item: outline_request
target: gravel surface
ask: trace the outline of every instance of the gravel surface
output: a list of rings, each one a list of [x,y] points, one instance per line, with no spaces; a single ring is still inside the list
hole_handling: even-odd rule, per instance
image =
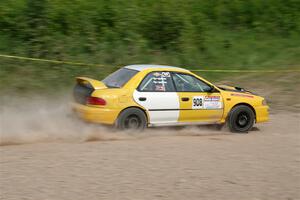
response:
[[[0,198],[4,200],[35,199],[91,200],[108,199],[147,199],[151,200],[158,199],[182,200],[203,199],[257,200],[261,199],[266,200],[283,199],[287,200],[300,199],[300,116],[296,113],[282,113],[272,115],[269,123],[257,125],[255,129],[248,134],[232,134],[225,130],[220,132],[200,127],[177,130],[173,129],[150,129],[140,136],[136,136],[91,137],[83,141],[46,141],[15,145],[0,145]],[[111,134],[106,131],[105,135]],[[80,129],[76,130],[80,133]]]

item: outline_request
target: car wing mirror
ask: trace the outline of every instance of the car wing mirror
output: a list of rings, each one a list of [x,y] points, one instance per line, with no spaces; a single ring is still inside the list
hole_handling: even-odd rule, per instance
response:
[[[209,92],[213,93],[216,92],[220,92],[214,87],[216,86],[211,85],[211,90]]]

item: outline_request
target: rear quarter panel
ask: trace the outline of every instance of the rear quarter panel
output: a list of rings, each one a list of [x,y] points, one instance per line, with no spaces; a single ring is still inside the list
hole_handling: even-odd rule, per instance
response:
[[[104,106],[96,106],[99,108],[103,108],[111,110],[111,115],[106,117],[111,118],[108,120],[112,122],[110,123],[114,123],[121,111],[129,107],[137,107],[142,108],[133,100],[132,95],[133,91],[125,88],[109,88],[111,89],[99,90],[95,90],[92,94],[92,96],[97,97],[103,98],[108,103]]]

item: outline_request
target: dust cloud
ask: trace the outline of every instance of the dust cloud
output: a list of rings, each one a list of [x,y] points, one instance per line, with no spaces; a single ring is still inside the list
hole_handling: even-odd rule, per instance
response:
[[[109,140],[122,139],[126,136],[121,133],[112,133],[105,127],[93,124],[86,123],[76,118],[71,108],[72,98],[64,97],[53,100],[48,100],[45,98],[33,98],[30,100],[26,99],[22,101],[16,101],[10,102],[7,97],[2,104],[1,112],[0,135],[0,145],[21,144],[25,143],[48,142],[55,142],[59,141],[72,142],[80,142],[98,140]]]
[[[191,136],[218,134],[221,132],[208,127],[191,127],[155,128],[151,128],[141,132],[121,132],[116,130],[112,127],[108,127],[97,124],[86,123],[81,120],[73,113],[71,105],[72,101],[71,97],[61,97],[54,99],[48,99],[44,97],[19,98],[8,97],[2,98],[0,120],[0,146],[29,143],[48,142],[81,142],[105,140],[118,140],[139,139],[147,137],[158,136],[180,135],[183,136],[187,135]]]

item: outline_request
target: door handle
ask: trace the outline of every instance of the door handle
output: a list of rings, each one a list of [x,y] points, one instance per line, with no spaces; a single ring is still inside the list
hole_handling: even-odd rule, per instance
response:
[[[139,97],[139,101],[146,101],[147,98],[145,97]]]
[[[189,101],[189,98],[187,97],[182,97],[181,100],[184,101]]]

